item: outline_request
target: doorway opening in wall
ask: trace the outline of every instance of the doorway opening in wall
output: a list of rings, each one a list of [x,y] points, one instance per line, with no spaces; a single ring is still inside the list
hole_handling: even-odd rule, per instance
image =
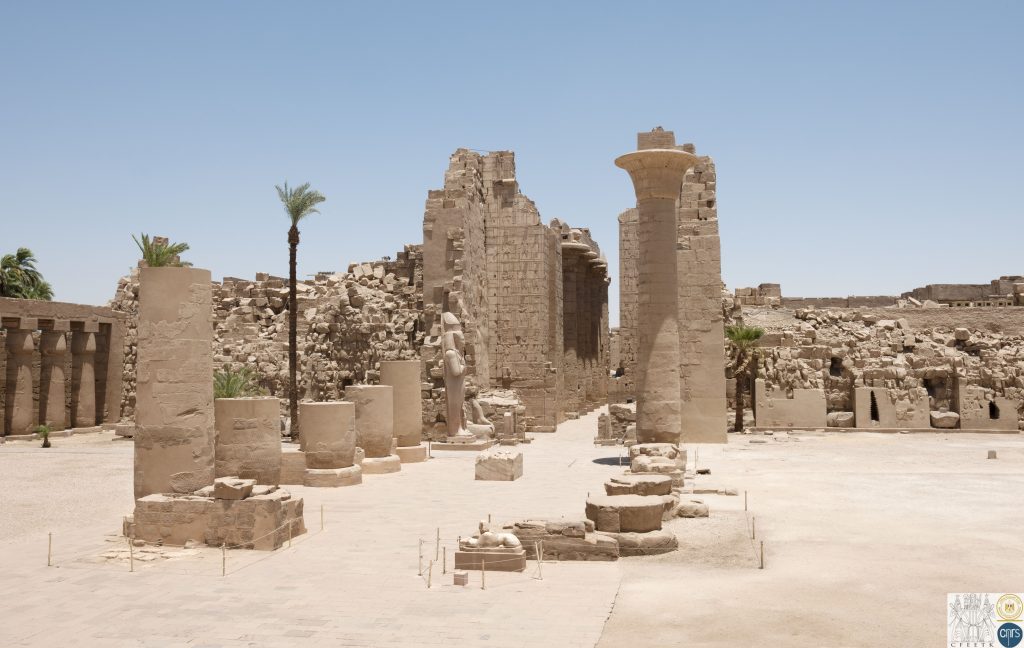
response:
[[[998,420],[1000,417],[1000,411],[998,405],[993,401],[989,401],[988,405],[989,413],[989,418],[992,420]]]
[[[842,377],[842,360],[837,357],[831,357],[829,371],[830,376],[835,377]]]
[[[871,390],[870,395],[870,417],[873,422],[880,422],[880,417],[879,410],[875,392]]]

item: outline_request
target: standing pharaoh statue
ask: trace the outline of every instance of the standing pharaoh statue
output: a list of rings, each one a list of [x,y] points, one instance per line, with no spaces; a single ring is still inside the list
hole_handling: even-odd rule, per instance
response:
[[[447,312],[442,315],[443,333],[443,368],[445,388],[448,441],[458,443],[468,443],[475,440],[475,436],[466,430],[464,418],[466,361],[463,354],[464,338],[460,322],[454,314]]]

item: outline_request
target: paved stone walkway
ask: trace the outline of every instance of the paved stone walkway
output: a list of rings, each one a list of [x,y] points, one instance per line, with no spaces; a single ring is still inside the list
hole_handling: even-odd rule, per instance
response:
[[[361,486],[338,489],[287,488],[305,500],[308,533],[278,552],[227,551],[227,576],[222,578],[220,549],[136,551],[135,574],[124,557],[101,558],[124,553],[127,547],[120,534],[121,516],[131,510],[131,443],[96,435],[63,441],[47,452],[25,442],[0,446],[0,505],[7,532],[0,536],[0,596],[4,602],[0,638],[2,646],[432,646],[594,646],[598,641],[621,580],[620,563],[545,563],[540,580],[534,561],[523,574],[488,573],[482,590],[479,572],[470,572],[470,587],[456,587],[437,565],[430,590],[418,573],[418,540],[424,539],[426,560],[434,557],[437,528],[450,554],[458,536],[472,534],[478,521],[491,515],[495,523],[540,516],[582,516],[587,491],[598,491],[604,479],[619,468],[592,460],[616,455],[618,450],[591,446],[597,414],[563,424],[555,435],[541,435],[523,449],[526,475],[516,482],[475,482],[472,453],[442,452],[426,463],[403,466],[401,474],[366,476]],[[47,531],[54,531],[54,567],[46,567]],[[322,505],[326,528],[319,529]]]

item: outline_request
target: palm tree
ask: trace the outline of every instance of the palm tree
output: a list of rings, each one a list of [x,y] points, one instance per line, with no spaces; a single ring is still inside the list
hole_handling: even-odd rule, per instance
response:
[[[52,300],[53,296],[52,286],[44,280],[41,274],[35,267],[36,259],[30,249],[21,247],[13,254],[4,255],[0,261],[0,297],[43,300],[47,301]]]
[[[132,237],[142,254],[142,258],[148,267],[187,267],[193,264],[180,261],[180,255],[189,249],[189,245],[185,243],[170,243],[167,239],[159,237],[150,238],[148,234],[143,233],[140,240],[133,233]]]
[[[740,324],[725,326],[725,332],[730,348],[730,362],[735,380],[735,418],[734,431],[743,431],[744,407],[743,409],[745,387],[756,376],[758,352],[756,347],[757,341],[764,335],[764,330],[758,327],[753,327]]]
[[[299,222],[308,215],[320,212],[315,206],[327,200],[320,192],[310,189],[310,184],[306,183],[291,189],[286,181],[283,186],[276,186],[277,192],[291,223],[288,233],[289,253],[289,301],[288,306],[289,320],[289,414],[291,422],[290,433],[293,439],[297,438],[299,433],[297,370],[297,295],[296,259],[300,235],[298,227]]]

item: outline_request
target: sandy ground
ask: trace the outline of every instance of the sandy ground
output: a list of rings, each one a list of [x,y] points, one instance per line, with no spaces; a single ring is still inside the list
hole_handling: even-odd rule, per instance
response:
[[[1024,441],[1017,435],[890,434],[801,435],[752,445],[753,436],[731,436],[727,448],[701,447],[700,462],[742,492],[740,498],[708,497],[714,519],[672,523],[681,540],[704,551],[681,551],[654,559],[626,562],[622,586],[599,646],[644,645],[679,646],[942,646],[946,636],[947,592],[1018,592],[1024,589],[1021,498],[1024,493]],[[755,518],[756,541],[736,536],[736,527],[749,531],[749,516]],[[766,569],[756,569],[756,548],[762,539],[766,546]],[[742,490],[749,491],[749,514],[743,512]],[[988,449],[998,450],[998,460],[986,460]]]
[[[1022,591],[1020,504],[1024,486],[1024,439],[1016,435],[874,434],[731,436],[728,447],[700,446],[699,464],[712,470],[697,485],[738,487],[741,496],[700,495],[711,505],[712,518],[670,522],[681,543],[680,552],[608,563],[545,563],[541,580],[532,562],[526,574],[489,574],[485,591],[473,573],[470,588],[453,587],[449,575],[435,576],[431,590],[417,573],[417,544],[440,533],[448,546],[490,513],[496,521],[547,515],[580,517],[587,492],[597,492],[605,478],[622,470],[611,459],[618,450],[592,447],[596,413],[524,446],[526,476],[513,483],[474,482],[470,454],[446,453],[394,475],[368,476],[362,486],[340,489],[289,488],[305,499],[308,534],[278,553],[228,551],[228,576],[220,577],[221,553],[213,549],[169,552],[128,572],[126,559],[101,557],[123,547],[119,522],[131,508],[131,443],[104,433],[56,440],[48,451],[28,442],[0,444],[0,595],[6,602],[0,617],[0,645],[153,646],[730,646],[936,646],[944,641],[947,591]],[[46,533],[54,532],[54,567],[46,568]],[[765,540],[767,569],[758,570],[758,541]],[[743,512],[743,490],[749,491],[749,512]],[[985,460],[988,449],[998,450],[999,460]],[[321,505],[328,524],[318,528]],[[748,537],[753,516],[757,540]]]

